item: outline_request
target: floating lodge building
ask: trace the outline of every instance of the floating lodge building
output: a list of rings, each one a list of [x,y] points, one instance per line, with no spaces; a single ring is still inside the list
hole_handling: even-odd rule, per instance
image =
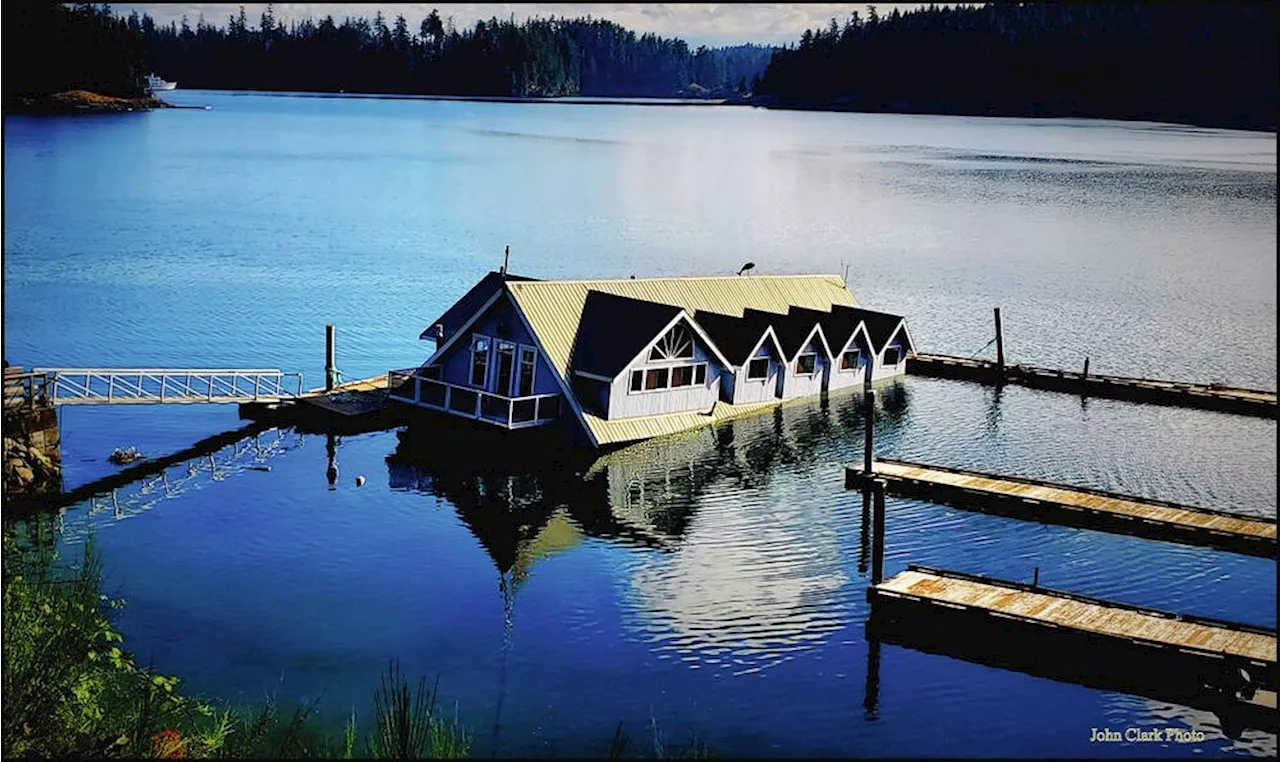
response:
[[[576,281],[539,280],[491,271],[423,332],[420,338],[435,340],[436,350],[419,368],[389,372],[389,388],[393,400],[512,430],[557,424],[570,426],[575,442],[603,447],[692,429],[792,399],[901,376],[914,345],[903,317],[862,309],[839,275],[687,277]]]

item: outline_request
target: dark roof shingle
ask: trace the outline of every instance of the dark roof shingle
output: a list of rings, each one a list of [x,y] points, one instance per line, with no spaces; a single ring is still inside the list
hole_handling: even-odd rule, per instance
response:
[[[749,358],[750,353],[754,350],[771,323],[761,312],[753,316],[738,317],[710,312],[700,311],[694,314],[694,321],[701,328],[730,363],[736,367],[742,366]]]
[[[679,307],[624,297],[597,291],[588,291],[570,361],[570,369],[606,377],[613,378],[682,311]]]
[[[537,279],[511,274],[504,274],[492,270],[456,302],[443,314],[429,324],[427,330],[423,332],[423,338],[427,337],[431,327],[438,324],[442,326],[443,332],[441,344],[455,334],[503,285],[504,281],[532,281]]]

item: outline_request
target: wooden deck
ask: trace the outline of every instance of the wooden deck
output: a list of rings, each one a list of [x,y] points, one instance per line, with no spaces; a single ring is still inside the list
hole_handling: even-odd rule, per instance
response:
[[[1273,418],[1277,417],[1277,393],[1273,391],[1230,387],[1214,384],[1199,384],[1068,371],[1021,364],[1008,364],[1001,375],[998,365],[993,361],[934,354],[915,354],[908,357],[907,372],[912,375],[969,380],[995,384],[1005,382],[1047,390],[1149,403],[1179,406]]]
[[[327,391],[323,388],[312,389],[287,400],[269,404],[245,404],[240,406],[240,417],[267,422],[279,426],[290,425],[309,432],[352,433],[375,430],[396,425],[400,420],[394,407],[388,405],[387,374],[342,383]]]
[[[875,476],[885,480],[890,491],[937,500],[962,508],[999,513],[1003,515],[1208,546],[1268,557],[1276,557],[1276,522],[1272,520],[1049,482],[890,459],[877,459],[873,467]],[[847,467],[847,483],[853,487],[864,478],[860,466]]]
[[[872,605],[898,606],[936,614],[959,613],[1008,624],[1024,632],[1074,633],[1092,640],[1157,652],[1187,660],[1225,664],[1245,669],[1254,685],[1273,690],[1277,648],[1275,630],[1232,622],[1181,615],[1014,582],[912,565],[905,571],[867,590]]]

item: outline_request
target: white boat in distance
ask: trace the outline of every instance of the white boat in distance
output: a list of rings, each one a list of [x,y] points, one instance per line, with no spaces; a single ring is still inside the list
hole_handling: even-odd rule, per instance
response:
[[[158,91],[170,91],[176,89],[177,85],[177,81],[166,81],[153,73],[148,75],[147,80],[148,89],[153,92]]]

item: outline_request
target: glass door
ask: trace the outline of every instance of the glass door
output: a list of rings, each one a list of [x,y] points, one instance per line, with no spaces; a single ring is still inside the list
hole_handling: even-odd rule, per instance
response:
[[[511,390],[515,367],[515,359],[516,345],[508,342],[498,342],[498,354],[497,369],[494,392],[504,396],[511,396]]]

